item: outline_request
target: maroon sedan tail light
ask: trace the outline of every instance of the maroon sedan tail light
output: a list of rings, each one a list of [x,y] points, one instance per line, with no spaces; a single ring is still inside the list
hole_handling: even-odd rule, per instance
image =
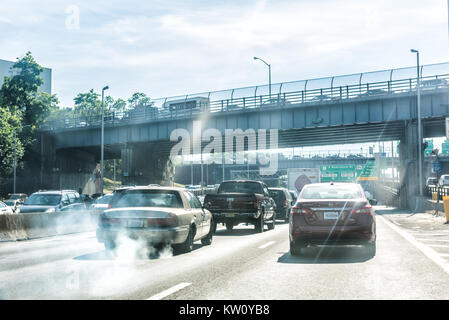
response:
[[[371,205],[365,205],[364,207],[358,208],[353,210],[353,213],[360,214],[364,214],[373,215],[373,209]]]
[[[310,215],[312,214],[312,211],[310,209],[302,207],[297,207],[295,206],[291,208],[290,214],[293,216]]]

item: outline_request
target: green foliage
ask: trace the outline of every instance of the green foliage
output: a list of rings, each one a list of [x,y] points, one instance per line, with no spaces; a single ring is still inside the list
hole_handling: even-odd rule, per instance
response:
[[[13,171],[14,161],[14,129],[17,129],[17,133],[19,133],[21,129],[21,118],[20,113],[12,113],[8,108],[0,107],[0,177],[6,177],[11,175]],[[22,157],[24,153],[24,149],[23,145],[18,137],[16,140],[16,155],[17,161]]]
[[[126,101],[120,98],[111,102],[109,110],[112,112],[123,112],[126,110],[127,106],[127,105]]]
[[[104,160],[104,176],[109,178],[112,179],[114,178],[114,160],[112,159],[110,160]],[[118,179],[120,180],[122,173],[122,168],[121,170],[122,164],[122,159],[116,159],[115,161],[116,179]]]
[[[35,97],[35,95],[43,81],[39,74],[43,71],[43,68],[35,61],[30,52],[27,52],[25,56],[17,61],[13,66],[12,70],[14,75],[11,77],[6,76],[2,85],[0,102],[3,107],[8,107],[12,112],[14,109],[23,110],[29,109],[29,104]]]
[[[137,92],[133,94],[131,98],[128,99],[129,107],[131,109],[133,109],[143,107],[148,107],[153,105],[155,103],[153,102],[152,102],[150,97],[146,96],[146,94],[138,92]]]
[[[75,104],[74,107],[75,115],[88,117],[101,115],[102,111],[102,105],[100,97],[100,94],[97,93],[96,94],[92,88],[89,92],[85,93],[79,93],[74,99]]]
[[[16,147],[16,155],[18,167],[22,167],[20,160],[28,155],[31,160],[33,158],[34,134],[35,129],[39,127],[52,111],[57,108],[58,101],[57,96],[42,92],[39,92],[39,87],[44,83],[40,75],[43,69],[34,59],[30,52],[27,52],[25,56],[17,59],[12,68],[12,76],[6,76],[0,91],[0,176],[5,178],[12,172],[14,153],[14,128],[17,132]]]

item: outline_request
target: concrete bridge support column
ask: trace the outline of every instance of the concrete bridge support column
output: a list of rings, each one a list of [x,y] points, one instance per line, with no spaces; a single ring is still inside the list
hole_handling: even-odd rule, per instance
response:
[[[416,200],[419,194],[418,169],[418,149],[417,139],[418,132],[416,122],[407,121],[405,128],[405,133],[403,137],[400,141],[399,151],[400,161],[400,179],[401,183],[400,192],[400,205],[404,208],[415,209],[416,205]]]
[[[157,144],[141,144],[137,145],[127,145],[121,150],[122,164],[122,185],[139,185],[158,184],[166,186],[172,186],[174,177],[174,166],[169,158],[169,154],[161,154]]]

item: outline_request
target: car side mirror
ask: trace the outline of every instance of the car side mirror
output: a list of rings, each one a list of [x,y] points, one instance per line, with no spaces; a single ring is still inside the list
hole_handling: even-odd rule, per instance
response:
[[[371,205],[376,205],[377,204],[377,200],[373,199],[370,199],[369,202]]]
[[[291,205],[294,206],[296,202],[294,199],[292,202],[291,200]]]
[[[64,205],[65,206],[70,204],[70,202],[66,200],[64,200],[63,202],[62,200],[62,205]]]

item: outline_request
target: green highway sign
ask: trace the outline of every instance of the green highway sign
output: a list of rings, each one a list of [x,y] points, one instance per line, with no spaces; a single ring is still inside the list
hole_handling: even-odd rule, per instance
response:
[[[424,151],[424,155],[431,155],[431,154],[433,150],[434,145],[433,144],[433,140],[423,140],[428,143],[427,147]]]
[[[320,172],[321,182],[329,182],[333,181],[338,182],[354,182],[356,178],[355,165],[328,165],[324,166],[320,166]]]
[[[363,165],[358,165],[356,168],[357,180],[359,181],[378,180],[379,172],[379,167],[376,162],[375,160],[369,160]]]
[[[445,140],[442,144],[442,154],[447,155],[449,154],[449,140]]]

